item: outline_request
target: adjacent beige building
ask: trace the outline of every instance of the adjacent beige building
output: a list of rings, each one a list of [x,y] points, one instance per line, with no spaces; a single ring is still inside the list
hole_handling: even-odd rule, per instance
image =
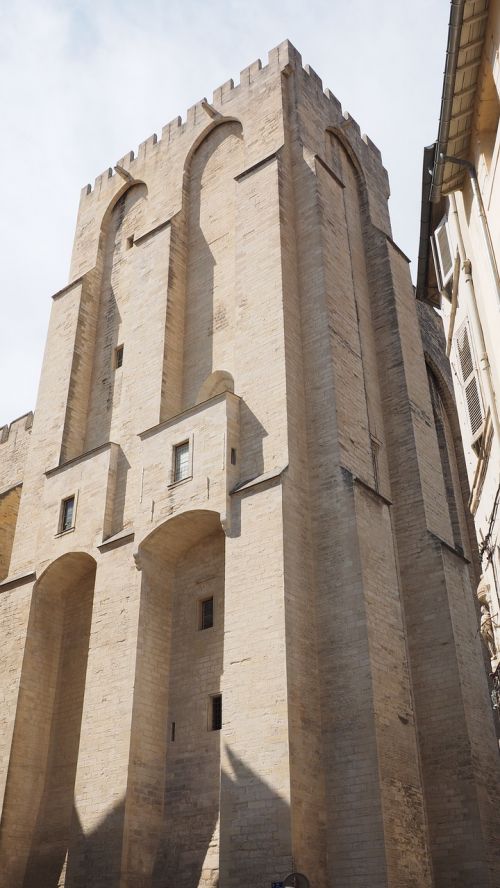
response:
[[[441,308],[466,459],[470,490],[469,506],[474,518],[480,547],[482,572],[477,592],[481,608],[481,633],[488,650],[494,675],[494,705],[500,707],[500,441],[499,401],[500,397],[500,180],[499,161],[500,139],[500,4],[497,0],[462,1],[452,4],[438,141],[425,152],[418,297]]]
[[[4,888],[236,888],[242,884],[268,888],[296,870],[315,888],[493,888],[500,883],[498,754],[475,604],[477,562],[449,371],[438,316],[415,301],[406,258],[391,238],[388,179],[376,148],[287,40],[216,92],[139,146],[82,191],[69,284],[55,295],[35,416],[4,429],[0,450],[3,503],[0,674],[0,885]]]

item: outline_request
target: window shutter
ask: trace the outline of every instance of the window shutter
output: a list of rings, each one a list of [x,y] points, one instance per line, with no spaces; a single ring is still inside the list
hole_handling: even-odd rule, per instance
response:
[[[474,436],[478,433],[483,424],[484,416],[479,384],[472,353],[468,327],[465,322],[457,333],[457,348],[462,380],[472,434]]]
[[[438,271],[441,282],[443,288],[451,278],[453,270],[453,263],[452,254],[448,232],[447,218],[444,217],[435,231],[434,236],[434,241],[439,267]]]
[[[483,423],[482,409],[480,399],[477,381],[474,376],[465,387],[465,393],[471,426],[472,432],[474,436],[479,430]]]
[[[472,356],[467,326],[464,324],[459,330],[457,338],[457,344],[462,378],[462,382],[465,384],[474,371]]]

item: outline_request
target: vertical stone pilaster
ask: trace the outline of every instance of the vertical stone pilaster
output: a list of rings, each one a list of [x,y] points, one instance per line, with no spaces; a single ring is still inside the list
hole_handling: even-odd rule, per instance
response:
[[[265,884],[282,878],[292,869],[292,852],[284,592],[284,574],[282,540],[282,494],[279,482],[254,488],[235,496],[233,504],[232,535],[226,542],[226,592],[224,670],[222,685],[223,712],[220,819],[220,884],[232,888],[241,884],[242,872],[251,884]]]
[[[97,888],[107,888],[112,884],[118,884],[122,868],[124,817],[130,763],[129,759],[133,693],[137,647],[137,633],[141,577],[132,558],[132,542],[103,552],[97,568],[77,771],[74,794],[74,816],[66,870],[69,884],[82,888],[91,884]]]

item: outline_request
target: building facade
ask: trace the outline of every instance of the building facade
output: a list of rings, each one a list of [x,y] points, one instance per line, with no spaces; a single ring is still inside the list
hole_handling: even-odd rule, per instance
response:
[[[481,633],[488,651],[495,680],[494,705],[500,706],[500,517],[500,275],[500,174],[498,167],[500,140],[500,4],[498,0],[475,2],[461,2],[452,4],[438,141],[424,153],[423,207],[418,292],[419,297],[441,308],[466,459],[470,490],[469,507],[474,517],[481,555],[481,576],[477,591],[481,609]]]
[[[235,888],[243,882],[267,888],[293,871],[303,873],[314,888],[492,888],[500,883],[498,754],[474,599],[477,571],[449,374],[441,347],[441,330],[431,309],[415,302],[406,258],[391,238],[387,177],[378,151],[287,40],[241,73],[239,86],[230,81],[162,130],[82,192],[68,287],[55,294],[33,427],[24,419],[2,433],[3,485],[11,497],[1,581],[0,884],[4,888]]]

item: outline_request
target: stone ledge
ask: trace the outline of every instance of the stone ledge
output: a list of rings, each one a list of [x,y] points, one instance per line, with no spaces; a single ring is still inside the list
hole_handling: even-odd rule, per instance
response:
[[[95,455],[104,451],[112,446],[114,443],[109,441],[97,447],[83,453],[78,456],[71,459],[66,462],[45,471],[45,476],[50,477],[58,473],[63,471],[68,467],[78,463],[79,461],[83,461]]]
[[[281,147],[264,158],[260,160],[234,177],[235,181],[239,182],[248,175],[249,175],[256,171],[260,168],[272,162],[273,160],[278,158],[281,150]]]
[[[34,570],[24,574],[16,575],[12,577],[8,577],[1,582],[0,583],[0,592],[6,591],[15,587],[24,585],[36,579],[36,571]]]
[[[53,294],[51,298],[55,300],[61,297],[78,285],[82,284],[89,273],[89,270],[73,280],[62,288]]]
[[[179,420],[204,409],[211,404],[230,396],[240,400],[239,396],[228,390],[216,395],[179,413],[174,415],[152,427],[138,433],[138,437],[142,440],[147,437],[156,433],[162,429],[167,428],[171,425],[175,425]]]
[[[458,558],[465,563],[469,565],[472,562],[465,556],[464,552],[447,542],[440,537],[434,532],[429,529],[427,529],[428,534],[436,541],[442,546],[452,553]]]
[[[231,492],[232,495],[242,492],[246,490],[265,483],[271,481],[281,478],[281,477],[288,467],[288,464],[280,468],[275,469],[251,479],[238,483]]]
[[[0,491],[0,498],[23,486],[23,482],[22,481],[18,481],[1,490]]]
[[[125,544],[133,541],[135,537],[135,533],[133,529],[125,529],[104,540],[102,543],[97,546],[98,550],[102,553],[109,549],[113,549]]]
[[[134,246],[138,245],[147,239],[155,235],[164,229],[171,225],[172,219],[170,218],[157,225],[134,239]]]
[[[390,235],[389,235],[377,226],[376,225],[372,225],[373,228],[382,235],[386,240],[396,251],[408,264],[411,264],[411,260],[395,242]]]
[[[314,159],[337,183],[339,185],[343,188],[345,188],[345,184],[343,182],[338,176],[324,160],[317,154],[315,154]]]
[[[353,474],[350,470],[343,466],[341,466],[342,472],[350,477],[353,484],[356,484],[360,486],[376,498],[380,500],[388,506],[392,506],[393,502],[372,486],[359,477]]]

